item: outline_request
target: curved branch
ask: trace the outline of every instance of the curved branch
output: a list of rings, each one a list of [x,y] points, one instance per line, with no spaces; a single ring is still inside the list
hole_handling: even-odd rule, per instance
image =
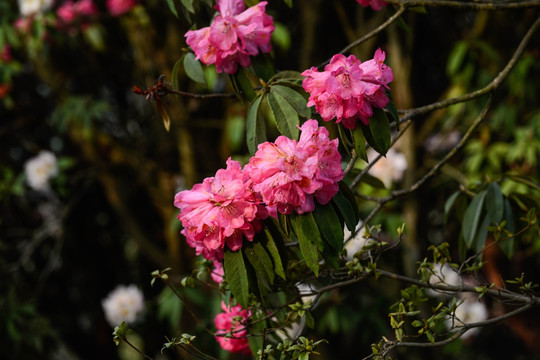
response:
[[[357,46],[380,33],[399,18],[407,8],[407,6],[400,4],[400,5],[396,12],[383,23],[376,28],[371,31],[360,38],[356,40],[337,53],[342,54],[347,52],[351,49]],[[330,62],[330,59],[329,59],[317,66],[318,69],[320,69]]]
[[[536,0],[503,2],[488,2],[466,1],[440,0],[386,0],[387,3],[410,7],[417,6],[442,7],[450,7],[459,9],[480,10],[496,10],[519,9],[525,8],[540,7],[540,1]]]

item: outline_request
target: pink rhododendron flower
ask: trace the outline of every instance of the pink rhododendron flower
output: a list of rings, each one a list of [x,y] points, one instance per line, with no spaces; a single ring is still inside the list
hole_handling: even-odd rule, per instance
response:
[[[93,1],[94,0],[80,0],[75,3],[70,0],[63,3],[57,10],[57,15],[61,22],[59,26],[70,24],[81,19],[87,18],[93,16],[98,15],[98,10]]]
[[[282,136],[278,137],[274,143],[266,142],[258,145],[258,149],[244,169],[253,182],[253,189],[261,194],[264,201],[271,208],[275,207],[280,213],[289,214],[295,209],[299,214],[313,211],[315,206],[314,198],[321,204],[327,204],[339,189],[338,183],[344,176],[341,166],[341,156],[338,151],[338,139],[330,140],[327,128],[319,127],[317,121],[310,119],[299,128],[302,132],[298,141]]]
[[[239,64],[244,67],[251,66],[250,56],[256,56],[260,51],[266,53],[271,51],[270,39],[274,29],[272,17],[266,14],[265,10],[267,2],[263,1],[245,10],[244,0],[217,0],[216,8],[219,13],[214,19],[210,27],[189,31],[185,34],[186,42],[194,51],[197,59],[201,60],[204,64],[215,64],[217,72],[225,71],[231,75],[236,72]]]
[[[138,4],[138,0],[107,0],[106,2],[106,6],[109,12],[112,16],[118,16],[128,12],[134,7]]]
[[[178,217],[184,228],[182,232],[190,246],[195,248],[197,253],[209,260],[222,260],[225,245],[235,252],[240,249],[244,238],[252,242],[255,233],[263,229],[259,219],[267,218],[268,213],[265,207],[261,205],[259,197],[251,188],[251,180],[242,171],[240,163],[229,158],[227,162],[227,168],[218,170],[215,177],[206,178],[203,183],[194,185],[191,190],[185,190],[176,194],[174,203],[181,211]]]
[[[342,122],[345,127],[351,129],[355,128],[358,118],[366,125],[373,114],[372,107],[384,108],[389,100],[385,92],[389,88],[387,84],[393,80],[393,74],[391,68],[384,64],[385,53],[379,49],[375,52],[374,58],[363,63],[353,55],[346,57],[341,54],[334,55],[324,71],[320,72],[314,67],[303,72],[303,87],[310,95],[307,106],[314,106],[325,122],[335,118],[337,123]]]
[[[216,339],[223,349],[233,353],[241,353],[245,355],[250,355],[251,352],[247,338],[248,331],[245,328],[245,323],[250,315],[250,312],[239,305],[232,307],[227,307],[223,301],[221,305],[223,312],[215,316],[214,322],[217,330],[216,334],[221,336],[216,336]],[[230,338],[222,335],[232,332],[233,338]]]
[[[381,0],[356,0],[358,3],[364,7],[371,7],[373,10],[378,11],[380,10],[388,4],[385,1]]]
[[[210,275],[215,282],[219,284],[223,282],[224,272],[223,263],[219,261],[213,261],[212,264],[213,269],[212,270]]]

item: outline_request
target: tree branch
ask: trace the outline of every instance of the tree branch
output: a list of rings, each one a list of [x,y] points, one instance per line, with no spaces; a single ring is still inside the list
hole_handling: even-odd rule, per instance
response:
[[[497,10],[516,9],[536,7],[540,7],[540,1],[536,0],[522,1],[498,2],[488,2],[466,1],[438,0],[386,0],[387,3],[410,7],[417,6],[442,7],[450,7],[459,9],[482,10]]]

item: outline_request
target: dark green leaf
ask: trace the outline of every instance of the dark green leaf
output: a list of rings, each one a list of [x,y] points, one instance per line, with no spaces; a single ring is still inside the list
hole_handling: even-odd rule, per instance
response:
[[[388,117],[385,112],[381,109],[373,108],[373,116],[369,120],[369,129],[373,143],[369,144],[379,153],[385,156],[390,146],[391,138],[391,134]],[[370,140],[367,135],[365,139],[369,142]],[[366,136],[366,131],[364,133]]]
[[[472,247],[480,220],[480,216],[482,212],[484,202],[486,195],[486,191],[482,191],[475,196],[467,208],[464,217],[462,225],[462,230],[464,241],[468,249]]]
[[[492,182],[488,185],[486,199],[487,214],[488,213],[490,222],[499,223],[502,219],[504,208],[503,195],[499,186],[496,182]]]
[[[195,10],[193,6],[193,0],[181,0],[182,4],[188,11],[189,12],[193,14],[195,13]]]
[[[234,252],[227,249],[224,253],[224,271],[232,293],[236,300],[242,307],[247,308],[249,297],[249,286],[247,272],[242,253],[241,251]]]
[[[263,53],[259,55],[252,58],[252,62],[251,66],[257,77],[267,83],[271,77],[275,74],[275,70],[273,64],[266,55]]]
[[[444,213],[445,221],[447,220],[449,213],[454,204],[455,201],[460,194],[461,193],[459,190],[455,192],[446,200],[444,207]]]
[[[301,73],[296,71],[286,70],[287,71],[282,71],[277,73],[273,76],[271,77],[269,81],[270,83],[275,82],[279,82],[283,81],[287,82],[300,83],[302,82],[304,78],[301,74]]]
[[[389,112],[392,118],[392,120],[396,123],[396,127],[399,131],[399,128],[400,122],[399,115],[395,106],[395,105],[392,100],[390,100],[386,107],[386,108]]]
[[[171,77],[172,86],[174,90],[179,90],[178,79],[178,74],[180,67],[183,63],[184,58],[180,58],[180,59],[176,61],[174,65],[172,70]]]
[[[503,219],[505,220],[506,224],[505,228],[513,234],[515,231],[515,226],[513,213],[511,205],[509,199],[504,199],[504,204]],[[515,239],[513,236],[512,238],[500,241],[499,246],[502,252],[510,259],[513,255],[515,247]]]
[[[361,183],[364,183],[376,189],[386,189],[386,187],[383,182],[379,179],[373,176],[366,172],[360,180]]]
[[[233,75],[230,76],[233,86],[237,92],[241,92],[245,97],[248,101],[252,101],[256,96],[256,94],[246,69],[242,67],[239,67],[238,71]]]
[[[297,112],[294,109],[282,96],[274,92],[272,92],[266,96],[267,99],[275,119],[277,127],[281,134],[291,139],[298,139],[299,130],[297,127],[299,124],[299,120]]]
[[[204,76],[204,72],[201,64],[196,58],[194,54],[190,52],[185,54],[183,62],[185,71],[187,76],[194,81],[202,84],[206,85],[206,81]]]
[[[272,260],[265,249],[259,241],[254,241],[254,242],[244,245],[242,249],[248,260],[253,267],[257,276],[264,276],[267,281],[272,285],[274,281],[274,272]]]
[[[273,261],[275,274],[282,278],[282,279],[286,280],[286,276],[285,271],[283,264],[284,262],[281,257],[280,252],[273,238],[272,234],[269,229],[265,227],[264,231],[265,235],[265,240],[263,240],[263,244],[267,250],[271,257]]]
[[[357,222],[356,220],[355,211],[349,200],[348,200],[340,190],[332,199],[333,204],[337,207],[339,213],[344,220],[347,227],[352,233],[355,230]]]
[[[526,177],[519,176],[515,175],[507,175],[508,178],[512,179],[512,180],[525,185],[529,187],[538,191],[540,191],[540,185],[534,181]]]
[[[366,151],[366,140],[363,132],[361,128],[357,127],[353,130],[351,130],[354,143],[354,146],[356,153],[360,159],[364,160],[365,162],[369,162],[368,159]]]
[[[266,128],[264,120],[259,111],[259,107],[261,102],[262,96],[259,96],[251,103],[248,112],[246,122],[246,138],[248,149],[251,154],[255,154],[258,144],[262,143],[266,141]]]
[[[173,14],[174,16],[178,18],[179,16],[173,0],[166,0],[170,10]]]
[[[449,76],[453,76],[457,73],[460,68],[467,53],[467,49],[468,45],[465,41],[459,41],[454,47],[450,53],[448,59],[446,71]]]
[[[305,315],[306,326],[311,329],[314,329],[315,323],[313,316],[311,313],[312,312],[307,311]]]
[[[272,85],[270,88],[271,92],[274,92],[282,96],[294,109],[299,115],[307,119],[311,118],[311,109],[307,107],[307,99],[298,92],[289,87],[281,85]]]
[[[489,214],[486,214],[483,219],[479,226],[477,235],[475,241],[473,245],[476,252],[479,253],[481,252],[486,241],[488,233],[488,228],[490,224],[490,218]],[[480,259],[481,261],[481,257],[480,255]]]
[[[360,211],[359,210],[355,195],[351,189],[349,187],[344,181],[340,181],[342,182],[339,182],[339,190],[349,202],[350,203],[354,213],[356,223],[358,223],[361,219]]]
[[[344,239],[343,228],[339,218],[331,204],[327,204],[325,205],[317,205],[313,211],[313,215],[319,229],[324,238],[331,247],[338,252],[342,252]]]
[[[308,267],[318,276],[319,270],[319,252],[317,244],[321,242],[321,237],[314,219],[310,212],[301,216],[294,213],[291,216],[291,224],[294,229],[298,239],[300,250]]]

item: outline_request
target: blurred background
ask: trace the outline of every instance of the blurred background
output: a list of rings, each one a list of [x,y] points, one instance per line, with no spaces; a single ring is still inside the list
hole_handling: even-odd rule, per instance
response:
[[[117,348],[112,341],[113,328],[106,320],[101,303],[116,286],[134,284],[144,293],[145,308],[133,326],[133,339],[154,359],[189,358],[187,354],[161,350],[165,341],[184,332],[198,336],[198,346],[220,359],[237,358],[224,352],[160,282],[150,287],[151,271],[171,267],[171,281],[177,285],[200,261],[181,236],[173,195],[214,174],[229,156],[244,162],[248,159],[244,128],[247,104],[235,97],[199,98],[169,94],[153,101],[131,91],[134,85],[146,90],[160,78],[177,83],[180,90],[200,94],[233,92],[227,75],[205,66],[203,84],[190,80],[181,65],[175,78],[171,76],[174,66],[187,52],[184,35],[192,26],[207,27],[214,13],[211,1],[123,1],[125,8],[111,7],[111,1],[93,0],[94,10],[72,14],[60,11],[65,1],[38,1],[38,12],[24,13],[29,1],[2,0],[0,10],[0,359],[137,359],[139,355],[130,349]],[[540,147],[540,34],[536,34],[508,79],[499,89],[491,113],[464,150],[442,169],[442,173],[414,194],[391,203],[373,220],[391,240],[400,224],[406,223],[406,241],[395,251],[385,254],[380,267],[415,277],[416,262],[427,256],[427,246],[447,241],[456,251],[451,254],[459,260],[458,243],[466,196],[445,214],[445,201],[459,188],[466,193],[477,184],[509,174],[538,183]],[[351,51],[361,60],[371,59],[378,46],[387,52],[387,62],[395,72],[390,91],[398,109],[408,109],[460,95],[485,86],[499,73],[538,14],[536,9],[484,12],[430,7],[407,11],[401,21]],[[276,0],[266,6],[276,25],[271,56],[277,69],[301,71],[320,64],[391,16],[392,6],[376,12],[351,0],[296,0],[291,2]],[[330,340],[321,350],[320,359],[361,358],[370,354],[370,344],[391,333],[387,316],[389,307],[399,299],[400,283],[372,280],[327,294],[315,313],[316,325],[309,335]],[[375,177],[390,179],[385,188],[362,183],[359,190],[369,195],[387,194],[389,190],[409,186],[454,147],[486,101],[482,98],[430,113],[418,119],[396,146],[399,164],[390,161]],[[403,358],[420,359],[435,355],[442,359],[538,359],[540,326],[538,310],[507,323],[488,327],[469,338],[435,350],[404,350]],[[483,279],[513,279],[525,272],[528,281],[539,281],[540,239],[527,232],[508,249],[497,249],[484,256],[491,266],[478,276]],[[518,227],[525,208],[538,207],[540,187],[507,178],[500,183]],[[212,286],[183,287],[183,294],[203,323],[212,328],[214,315],[219,311],[220,297]],[[172,122],[166,131],[158,106],[166,108]],[[485,303],[490,315],[502,311],[501,304]],[[374,204],[359,202],[365,217]],[[176,17],[167,3],[175,3]]]

